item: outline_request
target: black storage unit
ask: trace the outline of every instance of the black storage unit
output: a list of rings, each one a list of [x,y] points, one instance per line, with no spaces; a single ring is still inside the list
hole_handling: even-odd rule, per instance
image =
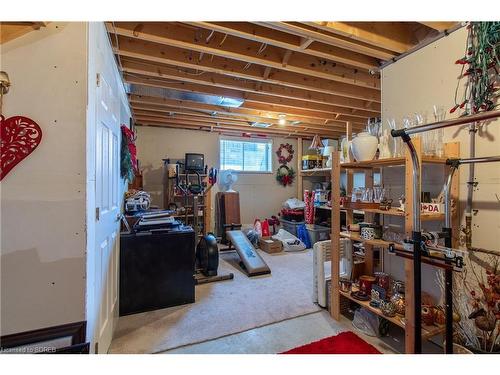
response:
[[[195,236],[192,227],[181,226],[173,228],[140,232],[121,235],[120,254],[120,316],[195,302]]]

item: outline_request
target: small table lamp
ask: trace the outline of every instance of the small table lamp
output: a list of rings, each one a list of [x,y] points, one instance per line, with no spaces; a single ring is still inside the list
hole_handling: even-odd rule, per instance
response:
[[[331,168],[332,167],[332,163],[331,154],[336,151],[334,146],[325,146],[323,150],[323,155],[324,157],[328,157],[328,159],[326,162],[326,166],[327,168]]]

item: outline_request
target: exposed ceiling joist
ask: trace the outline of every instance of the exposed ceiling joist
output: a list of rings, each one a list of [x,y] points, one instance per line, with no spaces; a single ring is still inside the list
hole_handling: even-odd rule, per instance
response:
[[[307,23],[323,30],[375,46],[399,53],[404,53],[418,43],[407,23],[401,22],[338,22],[322,21],[320,22],[313,22]]]
[[[419,23],[437,31],[440,32],[450,29],[458,23],[456,22],[433,22],[435,21],[422,22],[420,21]]]
[[[212,85],[204,85],[196,84],[180,81],[165,80],[165,79],[134,76],[125,73],[124,78],[128,83],[153,87],[157,87],[197,93],[201,93],[226,97],[244,100],[243,107],[249,108],[250,103],[255,103],[270,106],[262,109],[271,111],[273,105],[282,107],[285,112],[291,114],[297,113],[304,114],[296,111],[307,110],[315,111],[316,115],[322,112],[322,118],[331,118],[333,114],[339,114],[347,116],[353,116],[353,119],[348,119],[345,121],[352,121],[355,117],[357,122],[364,121],[369,118],[375,116],[375,112],[365,111],[357,111],[343,107],[317,103],[313,103],[294,99],[287,99],[256,93],[250,93],[222,88]]]
[[[193,102],[184,100],[166,99],[157,97],[149,97],[149,101],[153,98],[157,101],[158,104],[165,103],[169,105],[176,104],[185,108],[210,110],[215,112],[224,113],[235,113],[254,116],[259,116],[265,118],[271,118],[277,120],[281,114],[286,113],[288,121],[294,121],[311,124],[323,124],[325,119],[336,119],[337,125],[345,126],[345,122],[352,120],[353,124],[365,125],[366,121],[359,118],[345,119],[346,116],[339,116],[338,120],[335,115],[327,116],[311,111],[289,111],[287,112],[283,107],[275,106],[261,105],[257,103],[251,103],[244,107],[225,107],[208,104]]]
[[[296,53],[284,68],[282,62],[283,49],[277,47],[247,40],[247,43],[241,43],[241,39],[233,36],[225,37],[222,33],[215,36],[207,43],[197,34],[198,30],[192,30],[175,23],[131,23],[117,23],[112,25],[108,23],[108,30],[122,36],[156,43],[162,45],[215,55],[220,57],[244,62],[248,64],[260,65],[295,73],[356,86],[365,87],[372,89],[381,89],[379,80],[365,72],[358,72],[354,70],[329,61],[301,53]],[[220,46],[220,38],[225,38],[224,44]],[[210,30],[203,29],[208,36]]]
[[[256,121],[277,123],[279,118],[279,114],[270,112],[244,108],[226,107],[212,105],[179,100],[169,99],[154,97],[135,95],[130,95],[129,99],[132,104],[147,105],[157,106],[161,110],[161,106],[188,109],[202,111],[209,113],[215,113],[225,115],[230,115],[244,117],[248,116]],[[291,123],[299,123],[303,126],[315,125],[319,125],[318,129],[329,129],[324,126],[324,120],[312,119],[307,119],[295,116],[287,116],[287,120]],[[332,121],[328,127],[334,127],[345,128],[346,121]],[[366,126],[362,123],[352,124],[358,128]]]
[[[345,132],[345,125],[338,125],[338,123],[328,123],[328,127],[323,124],[319,125],[315,124],[303,123],[295,124],[288,120],[286,125],[280,125],[278,119],[259,116],[255,116],[236,113],[211,113],[207,111],[194,110],[176,106],[154,104],[146,102],[139,102],[133,98],[132,105],[134,112],[139,111],[151,113],[156,113],[170,116],[178,114],[184,116],[207,118],[218,120],[222,123],[226,120],[234,120],[249,124],[255,122],[259,122],[271,124],[275,128],[285,129],[289,130],[300,129],[307,129],[322,134],[329,131],[334,131]],[[362,129],[361,124],[353,124],[353,129],[358,131]]]
[[[292,34],[306,38],[310,38],[316,41],[322,42],[329,45],[348,50],[374,58],[384,60],[390,59],[396,55],[396,53],[365,43],[361,43],[344,36],[327,32],[323,29],[321,31],[321,26],[313,23],[312,27],[309,23],[287,22],[258,22],[258,24],[281,31],[292,33]]]
[[[257,23],[239,22],[190,22],[189,24],[213,30],[230,35],[276,46],[287,50],[299,52],[344,64],[366,70],[372,69],[378,66],[378,59],[332,45],[317,42],[311,46],[311,44],[317,40],[308,36],[297,35],[261,25]]]
[[[128,38],[118,37],[118,47],[114,44],[114,51],[121,56],[129,57],[157,63],[177,66],[190,69],[228,75],[242,79],[247,79],[280,85],[336,95],[363,100],[369,100],[380,103],[380,91],[376,89],[370,89],[334,81],[313,77],[276,69],[272,71],[267,79],[263,79],[261,70],[259,66],[253,65],[246,69],[244,64],[218,57],[197,61],[189,51],[184,51],[174,47],[158,45],[159,44]]]
[[[207,126],[212,126],[227,129],[237,130],[243,132],[271,132],[275,134],[288,134],[295,133],[306,134],[312,136],[318,133],[317,131],[313,130],[305,129],[301,127],[289,128],[280,127],[260,128],[253,127],[249,124],[229,124],[215,120],[205,119],[191,119],[171,117],[152,114],[138,114],[136,117],[137,121],[150,121],[166,123],[174,123],[182,125]],[[337,137],[341,134],[341,131],[323,131],[321,135],[325,136]]]
[[[380,112],[380,103],[371,102],[334,95],[309,91],[302,89],[291,88],[279,85],[248,80],[243,80],[216,73],[206,72],[203,74],[196,74],[171,66],[154,64],[139,60],[128,59],[122,59],[122,67],[123,71],[132,75],[138,75],[193,83],[202,84],[255,93],[259,93],[280,98],[302,100],[309,102],[327,104],[344,107],[350,109],[359,109],[369,111],[373,117],[378,116]]]
[[[241,135],[242,133],[251,135],[256,137],[277,136],[288,138],[292,138],[301,137],[307,139],[313,138],[314,134],[298,132],[299,131],[287,131],[281,132],[267,129],[251,128],[243,130],[238,129],[226,128],[225,126],[203,125],[192,123],[187,124],[185,123],[180,123],[173,121],[159,121],[155,119],[141,119],[136,121],[138,126],[148,126],[153,127],[174,129],[203,131],[212,132],[216,132],[222,134],[228,134]],[[335,133],[328,137],[336,138]]]
[[[0,44],[2,44],[20,37],[28,33],[46,26],[48,22],[0,22]]]

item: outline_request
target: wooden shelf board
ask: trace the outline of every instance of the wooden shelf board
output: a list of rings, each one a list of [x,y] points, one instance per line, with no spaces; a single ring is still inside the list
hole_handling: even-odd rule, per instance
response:
[[[341,207],[341,210],[352,211],[359,211],[371,213],[376,213],[385,215],[396,216],[404,217],[406,213],[395,208],[392,208],[388,210],[372,209],[356,209]],[[421,220],[425,221],[438,220],[444,220],[444,214],[421,213]]]
[[[319,205],[321,206],[315,206],[315,208],[328,210],[332,210],[332,207],[324,205]]]
[[[390,166],[404,166],[406,159],[403,157],[394,158],[378,159],[367,161],[358,162],[344,163],[340,164],[340,167],[346,169],[367,169],[383,167]],[[448,158],[442,158],[427,156],[422,157],[422,163],[439,164],[445,164],[447,159]]]
[[[384,315],[380,309],[370,306],[369,301],[361,301],[354,298],[348,293],[339,291],[340,295],[352,301],[374,313],[379,316],[404,329],[405,329],[405,323],[404,318],[397,315],[393,317],[388,317]],[[422,339],[428,339],[439,334],[444,332],[445,326],[434,326],[422,325]]]
[[[377,247],[388,248],[389,246],[392,242],[385,241],[380,239],[369,240],[365,240],[361,238],[359,234],[350,233],[346,232],[340,232],[340,237],[351,239],[351,240],[360,242],[375,246]],[[399,244],[395,243],[395,248],[403,250],[403,246]]]
[[[301,176],[329,176],[332,170],[331,168],[314,168],[316,169],[304,170],[300,170],[299,172]]]

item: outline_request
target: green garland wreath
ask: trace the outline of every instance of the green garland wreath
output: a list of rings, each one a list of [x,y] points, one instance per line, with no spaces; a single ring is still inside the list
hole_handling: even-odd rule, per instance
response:
[[[276,179],[281,185],[285,187],[292,184],[294,180],[295,176],[295,172],[293,168],[287,166],[287,165],[284,164],[279,166],[277,170]]]

